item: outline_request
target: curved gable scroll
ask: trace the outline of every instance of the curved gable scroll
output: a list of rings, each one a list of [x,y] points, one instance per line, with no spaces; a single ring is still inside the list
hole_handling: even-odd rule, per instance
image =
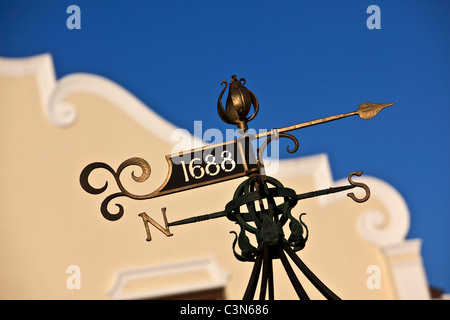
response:
[[[76,73],[65,76],[56,81],[52,57],[49,53],[27,58],[6,58],[0,57],[0,75],[19,77],[32,75],[36,76],[40,92],[41,103],[45,114],[50,122],[56,126],[63,128],[72,126],[75,122],[77,118],[77,111],[75,107],[64,100],[71,94],[82,92],[94,94],[111,102],[147,130],[161,138],[165,142],[173,143],[170,139],[172,132],[177,128],[154,112],[128,91],[121,86],[110,80],[104,77],[92,74],[84,73]],[[196,141],[197,144],[201,142]]]

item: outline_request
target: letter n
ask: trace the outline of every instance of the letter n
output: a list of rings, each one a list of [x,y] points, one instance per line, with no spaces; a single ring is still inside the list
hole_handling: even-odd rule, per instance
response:
[[[167,219],[166,214],[166,208],[161,208],[162,214],[164,219],[165,227],[166,228],[163,227],[145,213],[145,212],[138,214],[143,220],[146,229],[147,237],[147,241],[152,241],[149,225],[150,224],[154,226],[168,237],[173,235],[174,234],[170,233]]]

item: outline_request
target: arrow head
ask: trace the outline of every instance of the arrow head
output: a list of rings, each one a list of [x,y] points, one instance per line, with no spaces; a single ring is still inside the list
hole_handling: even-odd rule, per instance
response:
[[[363,119],[370,119],[376,116],[381,110],[394,104],[395,103],[382,104],[378,104],[367,102],[365,102],[360,105],[357,111],[357,114]]]

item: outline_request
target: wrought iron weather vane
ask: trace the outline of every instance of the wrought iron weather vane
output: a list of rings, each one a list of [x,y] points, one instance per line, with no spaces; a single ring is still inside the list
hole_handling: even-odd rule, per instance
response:
[[[243,299],[253,299],[259,279],[261,281],[259,299],[265,299],[268,290],[268,299],[274,299],[272,259],[280,259],[299,298],[304,300],[309,298],[299,281],[286,256],[286,253],[306,277],[326,299],[340,299],[318,279],[295,253],[304,248],[308,237],[308,229],[302,220],[303,212],[297,220],[292,214],[292,210],[300,200],[344,191],[357,187],[363,188],[366,195],[362,198],[358,198],[352,193],[346,194],[358,203],[367,201],[370,195],[370,190],[367,185],[351,180],[354,175],[360,176],[363,171],[350,173],[348,177],[349,185],[297,194],[294,190],[285,187],[277,180],[264,174],[262,159],[263,151],[271,141],[282,137],[291,139],[295,144],[294,150],[287,149],[291,153],[296,152],[299,145],[297,139],[287,132],[355,115],[359,116],[363,119],[371,119],[383,109],[394,104],[362,103],[356,111],[297,124],[257,134],[248,134],[248,122],[254,119],[260,109],[256,95],[244,86],[245,80],[232,76],[225,108],[220,100],[228,86],[227,81],[222,81],[221,85],[225,85],[218,99],[217,110],[220,117],[225,123],[237,125],[241,136],[234,140],[190,150],[166,156],[169,172],[163,184],[156,190],[148,194],[138,195],[129,192],[123,185],[120,178],[122,171],[129,166],[139,166],[142,171],[141,176],[132,175],[133,180],[138,183],[146,181],[152,173],[149,164],[142,158],[131,158],[120,164],[117,170],[102,162],[91,163],[84,168],[80,176],[80,184],[85,191],[92,194],[101,194],[107,190],[108,182],[101,188],[92,187],[88,180],[91,171],[101,168],[111,172],[120,191],[109,195],[104,199],[99,209],[105,218],[112,221],[120,219],[124,213],[123,205],[117,204],[118,212],[112,214],[108,209],[108,203],[119,197],[126,197],[137,200],[145,200],[233,179],[243,177],[248,178],[236,188],[233,199],[226,204],[224,210],[168,223],[166,212],[166,208],[162,208],[164,227],[145,213],[138,214],[143,220],[147,236],[147,241],[151,241],[150,224],[167,236],[173,236],[169,228],[210,219],[225,217],[239,225],[240,233],[232,232],[235,236],[232,247],[234,255],[239,261],[254,262],[254,267]],[[255,157],[251,141],[267,137],[257,150]],[[251,243],[247,233],[253,234],[256,238],[256,246]],[[285,235],[284,226],[288,223],[289,235]],[[275,198],[280,198],[283,202],[277,205]],[[248,116],[253,105],[254,112]],[[240,252],[235,251],[237,244]]]

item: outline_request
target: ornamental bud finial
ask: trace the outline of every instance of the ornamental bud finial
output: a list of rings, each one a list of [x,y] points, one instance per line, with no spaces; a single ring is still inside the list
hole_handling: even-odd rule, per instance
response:
[[[259,108],[259,104],[257,99],[253,92],[247,89],[244,85],[247,81],[243,78],[237,80],[237,76],[233,74],[231,81],[225,109],[224,108],[221,101],[223,95],[228,85],[227,81],[222,81],[221,85],[225,84],[225,86],[220,94],[217,105],[218,114],[224,122],[237,125],[239,129],[245,132],[248,130],[247,122],[252,120],[257,115]],[[249,118],[247,116],[251,108],[252,104],[255,110]]]

